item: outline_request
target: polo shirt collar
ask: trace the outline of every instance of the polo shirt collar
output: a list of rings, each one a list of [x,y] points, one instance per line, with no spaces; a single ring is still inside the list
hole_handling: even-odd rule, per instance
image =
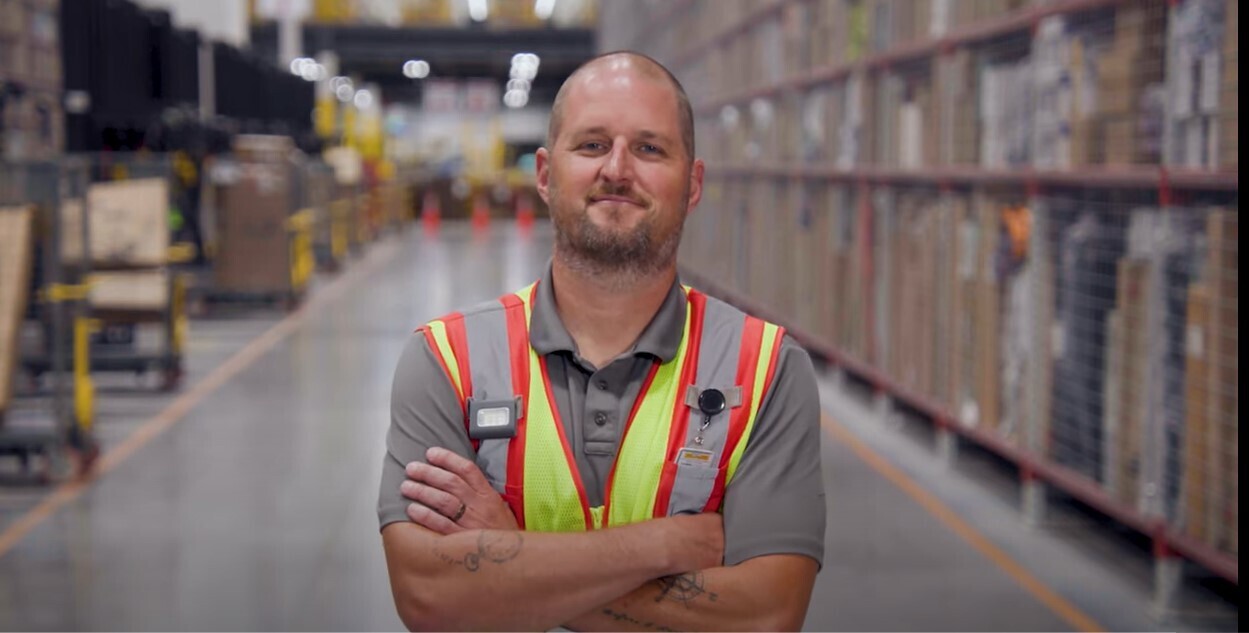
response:
[[[645,354],[659,358],[663,362],[668,362],[675,358],[683,336],[687,306],[687,301],[678,277],[674,282],[659,309],[627,354],[636,355]],[[562,351],[578,354],[575,342],[564,326],[557,310],[552,280],[552,266],[549,261],[546,269],[537,286],[530,323],[530,344],[537,353],[544,355]]]

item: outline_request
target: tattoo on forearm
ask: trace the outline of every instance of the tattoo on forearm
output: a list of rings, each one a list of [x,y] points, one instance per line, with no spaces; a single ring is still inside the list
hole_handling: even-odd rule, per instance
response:
[[[611,618],[617,622],[631,624],[635,626],[649,630],[663,632],[673,632],[671,628],[648,621],[644,622],[633,617],[626,613],[616,611],[610,608],[605,608],[602,613]]]
[[[716,602],[719,595],[706,589],[703,574],[699,572],[690,572],[683,574],[665,577],[655,580],[660,590],[660,594],[655,598],[655,602],[660,602],[665,599],[683,603],[688,607],[690,602],[704,596],[711,602]]]
[[[504,564],[514,559],[519,555],[523,541],[522,532],[502,532],[482,531],[478,538],[476,551],[469,552],[461,556],[457,556],[447,553],[440,545],[435,547],[435,555],[446,564],[461,566],[471,573],[475,573],[480,569],[483,562],[489,562],[499,565]]]

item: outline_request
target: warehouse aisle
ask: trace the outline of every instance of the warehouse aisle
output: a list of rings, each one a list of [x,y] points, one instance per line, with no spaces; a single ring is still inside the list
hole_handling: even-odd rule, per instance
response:
[[[321,288],[309,308],[262,334],[221,370],[192,379],[174,406],[186,409],[181,419],[165,411],[166,430],[141,446],[133,439],[160,429],[146,422],[110,448],[137,449],[79,494],[62,489],[69,499],[0,556],[0,629],[16,630],[392,630],[401,628],[391,602],[374,510],[393,367],[411,329],[429,318],[523,285],[536,277],[549,255],[549,229],[521,238],[511,225],[496,226],[490,236],[472,237],[465,227],[450,225],[434,240],[415,231],[383,242],[340,281]],[[863,456],[863,446],[888,449],[878,436],[861,446],[846,438],[872,435],[861,409],[830,393],[824,447],[830,516],[827,560],[807,622],[807,629],[996,629],[1063,630],[1090,624],[1118,628],[1151,628],[1138,592],[1112,592],[1108,603],[1085,591],[1108,574],[1067,550],[1063,573],[1077,579],[1047,602],[950,527]],[[986,495],[943,490],[931,501],[960,499],[959,515],[983,518],[1000,504]],[[1053,556],[1060,543],[1002,548],[1022,558]],[[1101,614],[1127,611],[1116,620],[1081,620],[1085,609]],[[924,479],[925,486],[944,487],[939,476]],[[1015,540],[1035,538],[1016,530]],[[23,518],[9,516],[6,528]]]

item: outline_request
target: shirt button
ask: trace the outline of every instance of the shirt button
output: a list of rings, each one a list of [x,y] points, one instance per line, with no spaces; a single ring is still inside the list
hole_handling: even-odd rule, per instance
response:
[[[608,420],[607,414],[603,412],[597,412],[594,417],[595,424],[601,427],[607,424]]]
[[[596,386],[601,390],[607,391],[608,387],[608,383],[605,379],[601,379],[596,382]]]

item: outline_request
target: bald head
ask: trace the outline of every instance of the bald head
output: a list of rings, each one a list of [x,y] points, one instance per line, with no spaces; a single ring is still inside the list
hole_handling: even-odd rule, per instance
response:
[[[547,145],[551,147],[558,136],[563,123],[567,97],[573,88],[598,75],[598,71],[633,72],[640,76],[665,84],[671,88],[674,94],[682,143],[689,160],[693,160],[695,153],[693,114],[689,99],[679,81],[661,64],[649,56],[631,51],[618,51],[599,55],[579,66],[562,85],[553,103],[548,130]]]

